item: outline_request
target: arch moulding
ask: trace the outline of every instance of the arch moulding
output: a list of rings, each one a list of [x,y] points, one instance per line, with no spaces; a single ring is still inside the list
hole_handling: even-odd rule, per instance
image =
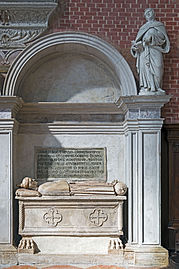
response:
[[[56,52],[60,53],[65,52],[76,52],[76,48],[79,53],[84,53],[91,56],[95,57],[101,60],[107,64],[110,68],[116,79],[119,88],[121,92],[121,96],[132,96],[137,95],[136,83],[132,72],[128,64],[121,54],[111,45],[102,39],[95,36],[83,33],[67,32],[62,32],[60,33],[54,33],[41,38],[29,45],[15,60],[11,66],[6,77],[3,88],[2,95],[9,96],[19,96],[18,89],[19,89],[19,85],[27,71],[43,57],[47,57],[51,54]]]

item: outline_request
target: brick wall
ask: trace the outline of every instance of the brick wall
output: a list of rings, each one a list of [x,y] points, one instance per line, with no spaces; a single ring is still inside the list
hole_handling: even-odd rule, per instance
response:
[[[167,104],[163,110],[163,115],[166,119],[166,123],[179,123],[179,44],[179,0],[64,0],[60,0],[61,6],[57,9],[56,13],[50,21],[49,32],[64,31],[80,31],[96,35],[104,39],[116,47],[128,62],[132,69],[137,81],[138,79],[135,67],[135,59],[130,54],[131,41],[135,39],[137,33],[139,28],[145,21],[143,14],[146,7],[150,7],[154,8],[156,15],[156,19],[163,22],[165,24],[171,44],[171,50],[169,54],[164,55],[164,60],[165,68],[163,88],[166,90],[167,94],[172,94],[172,98],[169,104]]]

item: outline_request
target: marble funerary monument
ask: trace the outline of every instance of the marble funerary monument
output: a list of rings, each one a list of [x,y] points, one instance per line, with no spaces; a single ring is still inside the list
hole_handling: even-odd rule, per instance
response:
[[[161,199],[160,168],[161,144],[160,137],[163,120],[160,115],[161,108],[170,98],[157,88],[153,91],[149,88],[144,90],[149,94],[138,94],[134,77],[126,61],[117,50],[105,41],[95,36],[83,33],[71,32],[64,32],[47,35],[38,39],[29,45],[16,57],[7,74],[0,99],[0,198],[0,254],[1,264],[18,264],[31,263],[87,265],[103,264],[110,265],[165,266],[168,262],[168,253],[161,245]],[[38,187],[32,179],[38,181]]]

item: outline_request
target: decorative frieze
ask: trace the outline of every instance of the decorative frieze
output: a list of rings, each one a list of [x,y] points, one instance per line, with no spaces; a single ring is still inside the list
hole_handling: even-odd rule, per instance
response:
[[[170,99],[170,95],[154,96],[148,95],[150,96],[130,96],[120,97],[116,104],[118,108],[122,110],[125,115],[125,119],[128,120],[139,120],[137,119],[146,120],[150,119],[153,120],[160,119],[161,114],[160,112],[161,108],[166,101],[167,103]]]
[[[48,21],[49,17],[52,12],[57,6],[57,0],[39,1],[15,0],[13,1],[0,1],[1,10],[0,11],[0,49],[9,49],[24,48],[26,43],[32,41],[38,36],[46,29],[48,25]]]
[[[0,1],[0,56],[1,64],[6,65],[10,65],[9,57],[14,53],[25,48],[26,44],[27,43],[32,41],[36,38],[43,32],[47,29],[49,16],[54,10],[57,6],[57,0],[40,0],[36,1],[28,0],[20,0],[22,1],[16,0],[11,1]]]
[[[11,119],[11,109],[2,109],[1,107],[0,112],[0,119]]]

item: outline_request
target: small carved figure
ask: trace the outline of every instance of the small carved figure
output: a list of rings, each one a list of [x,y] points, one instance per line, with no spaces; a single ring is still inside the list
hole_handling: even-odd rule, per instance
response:
[[[147,21],[139,30],[135,41],[132,41],[131,54],[137,59],[136,64],[137,70],[139,74],[139,78],[140,90],[139,94],[142,95],[155,94],[159,95],[161,94],[165,94],[165,92],[162,88],[163,64],[163,57],[162,53],[168,53],[170,48],[170,43],[163,23],[155,20],[155,14],[153,8],[147,8],[144,13],[144,15]]]
[[[29,177],[25,177],[22,181],[20,185],[16,185],[19,187],[27,189],[35,190],[39,189],[37,188],[37,184],[38,184],[36,180]]]

